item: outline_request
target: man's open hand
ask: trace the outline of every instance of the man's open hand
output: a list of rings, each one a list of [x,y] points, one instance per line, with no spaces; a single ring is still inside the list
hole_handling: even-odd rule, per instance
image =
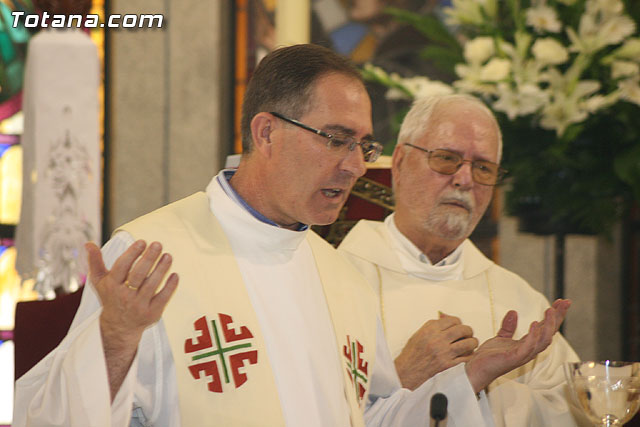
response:
[[[556,300],[550,308],[545,311],[544,320],[540,322],[534,322],[530,325],[529,332],[519,340],[513,340],[512,338],[517,326],[517,312],[509,311],[503,319],[501,328],[496,337],[488,340],[477,349],[467,363],[465,368],[470,382],[475,392],[479,392],[497,378],[530,361],[538,354],[548,347],[563,321],[571,304],[570,300]]]
[[[178,284],[178,276],[173,272],[167,279],[163,288],[156,293],[171,265],[171,257],[168,253],[161,256],[162,246],[157,242],[152,243],[147,249],[145,241],[139,240],[130,246],[116,261],[109,271],[105,267],[100,249],[93,243],[85,244],[89,261],[89,278],[101,300],[102,310],[100,317],[100,326],[111,391],[112,400],[119,389],[131,365],[143,332],[146,328],[159,320],[165,307]]]

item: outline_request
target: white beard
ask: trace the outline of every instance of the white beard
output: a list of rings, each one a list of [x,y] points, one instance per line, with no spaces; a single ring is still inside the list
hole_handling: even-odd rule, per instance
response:
[[[470,193],[455,190],[441,197],[438,204],[431,212],[425,222],[425,226],[429,232],[437,236],[448,239],[455,240],[463,238],[470,234],[475,224],[473,224],[473,213],[475,210],[475,203]],[[460,208],[446,206],[441,204],[441,202],[455,200],[464,204],[469,210],[465,211]]]
[[[455,240],[465,237],[471,225],[471,215],[462,213],[435,212],[427,218],[426,227],[431,233],[437,236],[448,239]]]

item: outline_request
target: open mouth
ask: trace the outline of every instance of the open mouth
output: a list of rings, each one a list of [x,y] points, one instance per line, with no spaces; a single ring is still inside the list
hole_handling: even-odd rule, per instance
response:
[[[344,190],[335,188],[331,189],[323,189],[321,190],[322,194],[329,198],[334,198],[338,197],[344,193]]]

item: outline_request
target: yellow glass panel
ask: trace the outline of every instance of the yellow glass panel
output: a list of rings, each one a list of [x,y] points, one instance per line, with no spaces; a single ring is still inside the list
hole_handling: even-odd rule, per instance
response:
[[[104,80],[105,69],[104,65],[105,47],[105,32],[103,27],[98,26],[97,28],[92,28],[90,32],[90,36],[93,42],[96,44],[100,63],[100,74],[101,72],[100,84],[98,90],[99,114],[100,144],[100,148],[101,152],[104,152],[104,123],[105,119],[104,102],[105,93]],[[104,0],[93,0],[90,13],[99,16],[99,21],[102,23],[105,19],[105,15]]]
[[[17,224],[19,220],[22,190],[22,147],[19,145],[14,145],[5,152],[0,159],[0,223],[5,224]]]
[[[21,110],[12,116],[0,122],[0,134],[19,135],[23,133],[24,116]]]
[[[15,305],[20,296],[20,279],[15,269],[16,251],[14,247],[8,247],[0,256],[0,329],[7,330],[13,329],[14,321]]]

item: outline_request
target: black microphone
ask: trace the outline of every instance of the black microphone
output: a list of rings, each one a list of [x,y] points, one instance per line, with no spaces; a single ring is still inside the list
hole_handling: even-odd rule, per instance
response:
[[[439,427],[439,422],[445,419],[447,415],[447,406],[448,402],[447,397],[441,393],[437,393],[432,396],[430,404],[430,415],[433,420],[435,420],[435,427]]]

